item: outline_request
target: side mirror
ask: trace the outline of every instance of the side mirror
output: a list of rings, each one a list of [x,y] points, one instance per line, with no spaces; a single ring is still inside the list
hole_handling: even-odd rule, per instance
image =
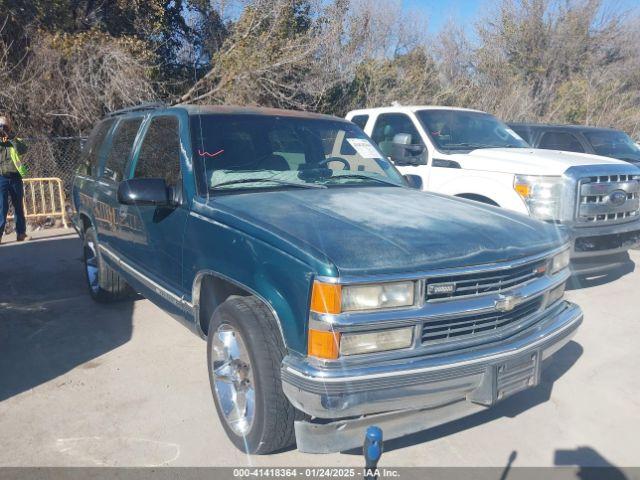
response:
[[[401,133],[395,135],[393,139],[392,146],[391,160],[397,165],[412,165],[414,166],[427,164],[424,145],[411,144],[411,134]]]
[[[123,181],[119,184],[117,192],[117,198],[119,203],[126,205],[161,206],[169,205],[170,201],[169,196],[169,190],[164,179],[150,178],[135,178]]]
[[[408,186],[415,189],[422,190],[423,182],[421,176],[417,175],[409,174],[405,175],[404,176],[404,180],[405,179]]]

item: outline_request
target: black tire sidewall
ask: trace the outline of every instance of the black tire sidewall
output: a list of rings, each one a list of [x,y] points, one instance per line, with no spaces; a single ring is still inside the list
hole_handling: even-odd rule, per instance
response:
[[[94,300],[99,302],[103,301],[104,293],[100,285],[103,272],[102,273],[103,264],[99,249],[99,246],[95,230],[91,227],[84,232],[83,239],[83,260],[85,280],[90,295]],[[95,250],[97,269],[98,267],[98,288],[97,292],[92,289],[91,286],[88,274],[86,250],[89,242],[93,242]]]
[[[219,418],[229,438],[238,449],[247,453],[254,453],[267,440],[264,436],[265,431],[267,394],[263,380],[263,370],[271,364],[271,359],[262,357],[263,350],[256,347],[260,341],[259,334],[261,330],[260,325],[249,325],[255,318],[242,318],[242,313],[236,309],[233,301],[226,301],[213,314],[209,325],[208,336],[207,355],[209,378],[211,389]],[[213,334],[223,324],[229,324],[240,334],[250,357],[255,393],[255,410],[253,422],[251,429],[246,437],[240,437],[232,430],[223,416],[213,380],[212,350]],[[242,301],[241,297],[237,297],[237,301]]]

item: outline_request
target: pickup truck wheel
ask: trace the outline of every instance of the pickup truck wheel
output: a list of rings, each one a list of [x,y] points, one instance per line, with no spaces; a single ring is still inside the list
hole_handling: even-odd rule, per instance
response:
[[[207,352],[210,383],[219,418],[228,436],[238,449],[251,454],[266,454],[289,447],[295,443],[294,420],[302,418],[303,414],[294,408],[283,393],[280,375],[280,366],[285,350],[275,318],[264,304],[254,297],[234,297],[228,299],[216,309],[210,321]]]
[[[98,245],[97,236],[93,228],[89,228],[84,232],[83,241],[83,256],[87,283],[90,295],[96,302],[106,303],[120,300],[131,297],[133,292],[130,286],[121,278],[119,274],[105,263],[102,258]]]

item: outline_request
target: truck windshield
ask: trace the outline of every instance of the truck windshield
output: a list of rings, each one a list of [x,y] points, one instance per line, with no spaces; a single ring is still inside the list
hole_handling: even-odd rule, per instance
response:
[[[485,113],[455,110],[421,110],[416,113],[424,128],[439,151],[449,152],[468,151],[485,148],[525,148],[530,147],[522,138],[506,125],[493,116]]]
[[[636,143],[625,133],[620,131],[584,131],[583,133],[597,154],[624,160],[640,161],[640,149]]]
[[[358,127],[348,122],[319,119],[252,115],[226,115],[213,114],[193,116],[191,120],[195,166],[199,186],[203,191],[244,190],[250,189],[323,188],[352,185],[405,185],[402,176]]]

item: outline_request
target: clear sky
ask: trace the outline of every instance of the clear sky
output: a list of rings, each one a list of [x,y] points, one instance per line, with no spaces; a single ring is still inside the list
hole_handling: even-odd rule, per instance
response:
[[[438,31],[446,24],[448,20],[453,20],[456,24],[463,25],[469,34],[473,28],[474,21],[488,14],[490,9],[496,4],[495,0],[403,0],[403,8],[416,12],[424,13],[428,19],[429,27],[429,31],[433,33]],[[603,4],[604,8],[610,8],[616,10],[635,11],[636,14],[640,12],[640,0],[603,0]]]
[[[464,25],[467,28],[472,28],[473,21],[477,18],[481,11],[481,7],[488,3],[484,0],[404,0],[403,4],[406,9],[418,12],[424,12],[428,19],[430,32],[438,32],[449,20],[453,20],[455,23]]]

